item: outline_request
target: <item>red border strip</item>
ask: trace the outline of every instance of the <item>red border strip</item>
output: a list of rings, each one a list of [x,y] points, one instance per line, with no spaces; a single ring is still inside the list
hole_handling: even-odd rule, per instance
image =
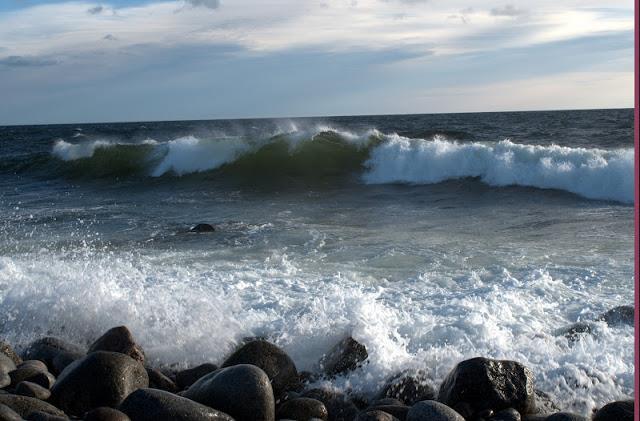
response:
[[[635,318],[635,404],[634,412],[636,421],[640,421],[640,369],[640,340],[639,336],[640,330],[640,261],[640,225],[639,209],[640,191],[640,171],[640,107],[639,103],[640,97],[640,67],[639,63],[640,59],[640,0],[635,0],[635,7],[635,75],[634,79],[635,129],[635,247]]]

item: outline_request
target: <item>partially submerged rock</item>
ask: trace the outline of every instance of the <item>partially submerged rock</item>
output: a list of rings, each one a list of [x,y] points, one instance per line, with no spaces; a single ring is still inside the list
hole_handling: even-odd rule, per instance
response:
[[[417,402],[425,400],[435,400],[437,393],[429,383],[429,379],[424,371],[410,371],[406,370],[389,379],[382,389],[379,395],[380,398],[393,398],[398,399],[405,404],[410,406]]]
[[[199,233],[213,232],[215,231],[215,227],[209,224],[205,223],[200,223],[193,226],[190,230],[190,232]]]
[[[616,401],[605,405],[594,414],[592,421],[634,421],[634,400],[625,400],[623,401]]]
[[[368,353],[365,346],[351,337],[348,337],[338,343],[326,354],[320,360],[319,364],[323,372],[330,376],[340,375],[356,369],[368,358]]]
[[[609,310],[598,317],[598,321],[599,320],[605,321],[608,325],[612,326],[621,325],[628,325],[633,326],[635,321],[635,310],[633,306],[623,305],[624,306],[619,306]]]

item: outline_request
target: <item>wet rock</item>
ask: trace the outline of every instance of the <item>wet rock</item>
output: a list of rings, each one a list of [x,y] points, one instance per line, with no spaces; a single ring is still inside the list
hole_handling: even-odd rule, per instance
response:
[[[464,419],[461,415],[451,408],[439,402],[429,400],[419,402],[412,406],[407,415],[406,421],[464,421]]]
[[[64,416],[64,413],[59,409],[50,404],[35,398],[10,394],[0,394],[0,404],[8,406],[14,411],[18,413],[21,417],[25,417],[32,412],[39,411],[58,416]]]
[[[190,229],[190,232],[201,233],[209,232],[213,232],[215,231],[215,227],[209,224],[203,223],[199,223],[201,224],[197,224]]]
[[[367,410],[358,414],[355,421],[399,421],[397,418],[385,412],[378,410]]]
[[[635,316],[634,311],[635,311],[633,306],[619,306],[611,309],[599,316],[597,320],[605,321],[608,325],[613,326],[620,325],[624,324],[632,326],[634,325]]]
[[[55,375],[59,374],[53,362],[58,354],[63,353],[70,355],[75,355],[78,359],[85,354],[82,348],[58,338],[52,337],[46,337],[33,342],[27,349],[23,357],[27,360],[39,360],[44,362],[52,373]]]
[[[349,421],[353,420],[357,417],[359,410],[344,394],[325,389],[315,388],[317,389],[311,389],[302,393],[302,397],[305,397],[315,399],[323,403],[327,409],[329,421]]]
[[[205,363],[195,367],[183,370],[177,373],[176,374],[176,384],[180,390],[186,389],[198,380],[208,374],[217,370],[219,368],[214,364],[209,363]]]
[[[400,405],[380,405],[372,406],[366,410],[379,410],[392,415],[402,421],[405,420],[410,409],[410,407],[402,404]]]
[[[149,380],[145,369],[140,363],[126,355],[119,353],[103,351],[96,351],[69,365],[61,374],[52,389],[51,400],[66,412],[73,415],[80,415],[94,408],[103,406],[116,407],[132,392],[139,388],[148,387]]]
[[[14,361],[9,357],[5,355],[0,353],[0,372],[8,373],[16,369],[17,367]]]
[[[143,364],[145,360],[145,355],[141,347],[136,343],[130,330],[125,326],[118,326],[109,330],[92,344],[89,348],[89,353],[99,351],[103,351],[118,352],[127,355]]]
[[[211,420],[228,421],[234,421],[230,416],[220,411],[180,396],[168,392],[155,389],[139,389],[127,397],[120,407],[121,411],[126,414],[134,421],[150,421],[163,420],[186,421],[207,421]]]
[[[3,389],[11,385],[11,378],[7,372],[1,371],[0,372],[0,389]]]
[[[488,419],[491,421],[521,421],[521,416],[519,412],[513,408],[509,408],[498,412],[493,415],[493,416]]]
[[[29,414],[25,419],[27,421],[67,421],[70,419],[65,416],[59,416],[50,414],[40,411],[36,411]]]
[[[560,411],[559,407],[552,399],[549,395],[542,391],[535,389],[536,401],[536,405],[535,414],[542,414],[546,415],[555,413]]]
[[[326,354],[322,358],[319,364],[326,375],[333,376],[345,373],[357,369],[368,357],[368,353],[365,346],[352,338],[348,337],[337,344]]]
[[[592,421],[632,421],[634,418],[634,400],[626,400],[624,401],[617,401],[609,403],[604,406],[594,414]]]
[[[131,419],[124,413],[116,409],[108,407],[100,407],[92,410],[88,412],[84,415],[83,421],[131,421]]]
[[[1,404],[0,405],[0,421],[22,421],[23,419],[19,414],[9,407],[5,405]]]
[[[384,397],[395,398],[410,406],[417,402],[425,400],[434,400],[437,394],[433,387],[428,383],[428,379],[424,371],[419,370],[414,372],[406,371],[400,373],[388,380],[380,393],[379,397]]]
[[[275,402],[272,388],[267,374],[258,367],[246,364],[241,364],[224,368],[206,375],[198,380],[185,391],[184,397],[219,410],[230,415],[238,421],[273,421],[275,417]]]
[[[288,400],[279,406],[276,417],[278,419],[293,419],[303,421],[313,418],[317,418],[323,420],[328,420],[328,412],[324,404],[316,399],[308,398],[294,398],[296,399]]]
[[[547,417],[545,421],[587,421],[587,418],[576,414],[565,412],[560,412],[554,414]]]
[[[174,382],[157,369],[150,368],[146,368],[147,373],[149,378],[149,387],[152,388],[167,391],[173,393],[177,392],[178,388]]]
[[[570,344],[572,344],[579,340],[583,336],[592,333],[593,328],[592,324],[584,322],[578,322],[556,330],[555,335],[558,336],[563,336],[568,339]]]
[[[13,361],[15,365],[17,365],[23,361],[20,357],[9,344],[3,341],[0,341],[0,354],[2,354],[8,357]]]
[[[479,357],[460,362],[445,378],[438,393],[438,401],[460,411],[462,407],[474,414],[489,409],[496,411],[504,409],[513,408],[522,414],[535,412],[535,402],[534,381],[532,372],[522,364],[513,361],[501,360],[496,360]]]
[[[45,363],[39,360],[25,360],[16,367],[19,368],[32,368],[38,370],[42,372],[48,372],[48,368]]]
[[[297,388],[299,381],[298,373],[295,364],[289,356],[277,346],[265,340],[252,340],[238,349],[223,363],[222,367],[227,367],[239,364],[251,364],[261,368],[270,378],[274,394],[277,397],[288,390]]]
[[[27,381],[22,381],[16,386],[15,391],[16,394],[35,398],[42,400],[47,400],[51,395],[50,390],[38,384]]]
[[[25,367],[17,369],[9,373],[11,380],[11,384],[14,388],[19,383],[23,381],[28,381],[39,385],[48,389],[52,386],[55,381],[55,377],[50,373],[42,370],[33,366],[25,366]]]
[[[384,398],[373,401],[370,406],[371,407],[386,405],[404,405],[406,404],[402,401],[398,399],[394,398]]]

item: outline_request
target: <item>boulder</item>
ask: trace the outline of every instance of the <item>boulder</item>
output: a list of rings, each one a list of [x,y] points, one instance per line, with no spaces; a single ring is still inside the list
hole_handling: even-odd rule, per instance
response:
[[[299,381],[298,373],[295,364],[289,356],[277,346],[265,340],[252,340],[242,346],[226,359],[221,367],[227,367],[239,364],[251,364],[261,368],[269,377],[273,390],[275,396],[277,397],[291,388],[295,389],[298,385]]]
[[[143,366],[137,361],[124,354],[104,351],[96,351],[79,360],[72,363],[62,372],[52,389],[51,401],[56,404],[66,412],[73,415],[81,415],[90,410],[102,406],[117,407],[131,393],[139,388],[148,387],[149,382],[147,373]]]
[[[313,418],[324,420],[328,420],[328,413],[324,404],[316,399],[308,398],[295,398],[285,402],[279,406],[276,415],[276,419],[284,419],[307,420]]]
[[[396,405],[376,405],[366,409],[369,410],[377,410],[382,411],[391,415],[392,415],[402,421],[405,420],[410,409],[411,408],[403,404],[399,405],[395,404]]]
[[[0,341],[0,354],[2,354],[8,357],[13,361],[15,365],[16,365],[23,361],[20,357],[9,344],[3,341]]]
[[[388,380],[379,395],[380,398],[395,398],[410,406],[417,402],[425,400],[434,400],[437,394],[433,387],[428,382],[428,377],[424,371],[419,370],[414,372],[410,371],[405,371],[400,373]]]
[[[7,406],[24,418],[25,417],[32,412],[39,411],[58,416],[64,416],[65,414],[59,409],[50,404],[35,398],[10,394],[0,394],[0,404]]]
[[[27,421],[67,421],[70,419],[65,416],[59,416],[50,414],[40,411],[36,411],[31,413],[24,419]]]
[[[113,408],[107,407],[100,407],[92,410],[88,412],[84,415],[83,421],[131,421],[131,419],[124,413],[120,411]]]
[[[19,414],[9,407],[3,404],[0,404],[0,421],[23,421],[23,419]]]
[[[587,335],[592,333],[593,327],[591,323],[581,322],[577,322],[567,326],[563,327],[555,331],[555,336],[563,336],[567,338],[570,344],[572,344],[579,340],[582,336]]]
[[[263,370],[256,366],[245,364],[241,364],[224,368],[206,375],[198,380],[184,392],[184,397],[216,409],[228,414],[238,421],[273,421],[275,417],[275,402],[272,388],[268,376]]]
[[[311,389],[302,393],[302,397],[305,397],[315,399],[323,403],[327,409],[329,421],[350,421],[355,419],[360,411],[355,404],[348,399],[344,394],[325,389],[318,389]]]
[[[52,373],[56,375],[60,373],[55,368],[53,362],[58,354],[63,353],[70,355],[74,355],[76,359],[80,358],[85,354],[83,349],[76,345],[55,337],[45,337],[34,342],[27,348],[23,356],[24,359],[29,360],[39,360],[44,362]]]
[[[152,388],[167,391],[175,394],[178,390],[178,388],[174,382],[157,369],[150,368],[146,368],[147,373],[149,378],[149,387]]]
[[[565,412],[560,412],[551,415],[547,417],[545,421],[587,421],[587,418],[583,416],[576,414]]]
[[[36,398],[42,400],[47,400],[51,395],[50,390],[38,384],[27,381],[23,381],[17,384],[14,392],[18,395],[26,396]]]
[[[51,372],[56,374],[60,374],[68,365],[77,360],[84,357],[85,353],[74,352],[65,350],[62,350],[56,354],[51,363]]]
[[[338,343],[326,354],[320,360],[319,364],[324,373],[330,376],[340,375],[356,369],[368,358],[368,353],[365,346],[352,338],[348,337]]]
[[[354,421],[399,421],[398,419],[390,414],[379,410],[366,410],[358,414]]]
[[[50,373],[42,370],[33,366],[24,366],[9,373],[11,380],[11,384],[14,388],[19,383],[23,381],[28,381],[39,385],[48,389],[52,386],[55,381],[55,377]]]
[[[521,421],[521,416],[519,412],[513,408],[509,408],[498,412],[493,415],[489,420],[492,421]]]
[[[611,309],[599,316],[597,320],[601,320],[606,322],[609,326],[624,325],[622,324],[633,326],[635,319],[635,310],[633,306],[623,305]]]
[[[216,371],[218,368],[215,364],[209,363],[205,363],[195,367],[187,369],[181,371],[176,373],[176,384],[181,391],[189,387],[199,379],[212,372]]]
[[[136,343],[130,330],[125,326],[118,326],[109,330],[94,342],[89,348],[88,352],[104,351],[117,352],[127,355],[143,364],[145,360],[145,355],[141,347]]]
[[[201,233],[209,232],[213,232],[215,231],[215,227],[209,224],[205,223],[200,223],[193,226],[190,230],[190,232]]]
[[[121,411],[126,414],[134,421],[150,421],[163,420],[186,421],[207,421],[211,420],[226,421],[233,421],[233,418],[226,414],[210,407],[198,403],[191,400],[165,391],[154,389],[139,389],[127,397],[120,407]]]
[[[406,421],[466,421],[461,415],[451,408],[439,402],[431,400],[419,402],[412,406],[407,415]]]
[[[464,412],[472,412],[463,416],[468,417],[488,409],[499,411],[503,409],[513,408],[522,414],[533,413],[535,409],[535,402],[534,381],[532,372],[523,365],[514,361],[498,360],[479,357],[460,362],[445,378],[439,389],[437,400],[459,411],[464,407]]]
[[[592,421],[630,421],[634,420],[634,400],[626,400],[624,401],[616,401],[605,405],[594,414]]]

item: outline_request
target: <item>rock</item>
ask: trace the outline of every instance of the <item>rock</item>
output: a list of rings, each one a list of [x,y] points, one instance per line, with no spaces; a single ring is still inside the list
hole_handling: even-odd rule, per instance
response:
[[[113,408],[107,407],[99,407],[87,412],[84,416],[83,421],[131,421],[131,419],[124,413],[120,411]]]
[[[210,407],[198,403],[191,400],[168,392],[155,389],[139,389],[127,397],[120,407],[120,410],[129,416],[132,420],[137,421],[176,420],[177,421],[206,421],[210,420],[229,421],[233,421],[233,418],[226,414]]]
[[[326,375],[333,376],[346,373],[357,368],[369,357],[365,346],[356,341],[352,337],[348,337],[337,344],[326,354],[321,359],[319,364]]]
[[[420,370],[415,372],[405,371],[400,373],[388,380],[379,395],[381,397],[395,398],[410,406],[417,402],[425,400],[434,400],[437,394],[433,387],[430,386],[425,372]]]
[[[320,388],[307,390],[301,395],[304,397],[315,399],[323,403],[327,409],[329,421],[349,421],[353,420],[357,417],[359,410],[344,394],[325,389],[318,389]]]
[[[547,417],[545,421],[587,421],[587,418],[584,417],[576,414],[565,412],[561,412],[553,414]]]
[[[252,340],[238,349],[223,363],[222,367],[227,367],[239,364],[251,364],[261,368],[269,377],[275,396],[278,397],[283,393],[291,388],[295,389],[298,385],[299,381],[298,373],[295,364],[289,356],[277,346],[264,340]]]
[[[554,413],[559,412],[560,410],[559,406],[553,401],[549,395],[542,391],[535,389],[536,401],[536,406],[535,413],[540,414],[548,415]]]
[[[16,367],[19,368],[32,368],[37,370],[41,372],[48,372],[48,368],[45,363],[39,360],[25,360]]]
[[[0,389],[3,389],[11,385],[11,378],[8,373],[4,372],[5,371],[0,371]]]
[[[403,405],[379,405],[373,406],[366,410],[379,410],[392,415],[402,421],[405,420],[410,409],[410,407]]]
[[[180,390],[186,389],[189,387],[199,379],[212,372],[216,371],[219,368],[214,364],[209,363],[205,363],[189,369],[182,370],[176,374],[176,384]]]
[[[280,405],[276,415],[276,419],[293,419],[303,421],[313,418],[317,418],[323,420],[328,420],[328,413],[324,404],[316,399],[308,398],[296,398],[287,401]]]
[[[199,223],[201,224],[197,224],[190,229],[190,232],[200,233],[209,232],[213,232],[215,231],[215,227],[209,224],[203,223]]]
[[[386,405],[404,405],[406,404],[402,401],[398,399],[394,398],[384,398],[373,401],[369,407],[372,407]]]
[[[15,393],[19,395],[31,397],[36,398],[42,400],[46,400],[52,395],[49,389],[45,388],[38,384],[27,381],[22,381],[16,386]]]
[[[104,351],[117,352],[127,355],[143,364],[145,360],[145,355],[141,347],[136,343],[130,330],[125,326],[118,326],[109,330],[94,342],[89,348],[88,352]]]
[[[634,421],[634,400],[626,400],[624,401],[617,401],[609,403],[604,406],[594,414],[592,421]]]
[[[622,305],[611,309],[599,316],[597,320],[601,320],[605,321],[608,325],[613,326],[620,325],[624,324],[632,326],[634,325],[635,317],[634,311],[635,311],[633,306],[626,306]]]
[[[62,352],[75,355],[79,358],[84,355],[84,351],[79,346],[70,343],[58,338],[52,337],[46,337],[33,342],[27,349],[23,357],[28,360],[39,360],[44,362],[52,373],[56,375],[60,373],[54,369],[53,359]]]
[[[16,369],[17,367],[14,361],[9,357],[4,354],[0,353],[0,372],[8,373]]]
[[[591,334],[593,328],[590,323],[582,322],[578,322],[556,330],[555,335],[558,336],[563,336],[567,338],[570,344],[572,344],[579,340],[583,335]]]
[[[397,418],[385,412],[378,410],[367,410],[358,414],[355,421],[399,421]]]
[[[522,414],[533,413],[535,409],[535,402],[534,381],[532,372],[522,364],[513,361],[503,360],[496,360],[479,357],[460,362],[445,378],[439,390],[438,397],[439,401],[459,411],[466,407],[465,411],[470,411],[472,415],[488,409],[499,411],[503,409],[513,408]],[[462,414],[467,418],[467,414]]]
[[[14,411],[18,413],[21,417],[25,417],[32,412],[39,411],[58,416],[64,416],[64,413],[59,409],[50,404],[35,398],[10,394],[0,394],[0,404],[8,406]]]
[[[439,402],[431,400],[419,402],[412,406],[407,414],[406,421],[464,421],[464,419],[461,415],[451,408]]]
[[[14,363],[16,365],[22,362],[22,360],[14,350],[9,344],[3,341],[0,341],[0,354],[2,354],[10,358]]]
[[[32,366],[25,366],[25,367],[17,369],[9,373],[11,380],[11,384],[15,387],[19,383],[23,381],[29,381],[38,384],[43,387],[50,388],[55,381],[55,377],[50,373],[45,371],[43,372],[40,368],[36,368]]]
[[[178,390],[178,388],[174,382],[157,369],[150,368],[146,368],[147,373],[149,378],[149,387],[152,388],[167,391],[175,394]]]
[[[149,382],[147,372],[140,363],[124,354],[104,351],[96,351],[69,365],[61,374],[52,389],[51,401],[57,404],[66,412],[73,415],[80,415],[94,408],[103,406],[116,407],[131,393],[138,388],[148,387]]]
[[[489,420],[492,421],[521,421],[521,416],[519,412],[513,408],[509,408],[498,412],[493,415]]]
[[[80,353],[62,350],[53,358],[52,363],[51,370],[53,373],[60,374],[68,365],[77,360],[84,357],[85,353]]]
[[[9,407],[3,404],[0,404],[0,421],[22,421],[23,419],[19,414]]]
[[[198,380],[185,391],[184,397],[219,410],[230,415],[238,421],[273,421],[275,417],[275,402],[272,388],[267,374],[258,367],[246,364],[241,364],[224,368],[206,375]]]
[[[65,416],[61,416],[53,415],[40,411],[34,411],[29,414],[25,419],[27,421],[67,421],[70,419]]]

